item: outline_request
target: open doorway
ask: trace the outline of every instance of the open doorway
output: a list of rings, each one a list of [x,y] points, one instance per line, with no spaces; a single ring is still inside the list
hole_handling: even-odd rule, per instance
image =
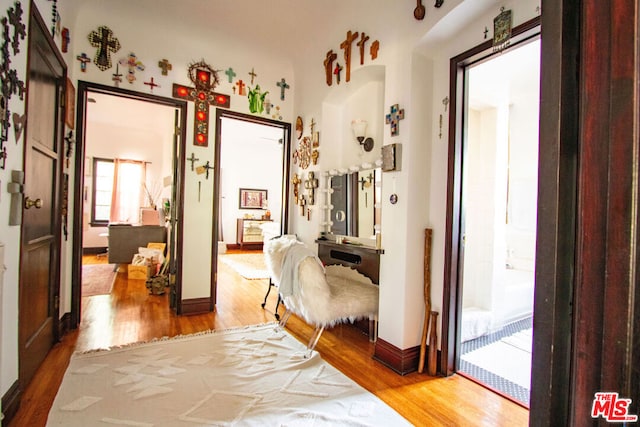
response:
[[[509,47],[504,50],[496,50],[490,40],[451,59],[449,158],[447,216],[441,350],[441,371],[447,374],[460,373],[526,407],[529,403],[532,339],[535,252],[537,220],[538,129],[539,121],[540,20],[536,18],[513,29]]]
[[[216,117],[216,153],[214,214],[217,224],[214,228],[214,246],[212,264],[214,268],[214,289],[212,293],[217,304],[217,295],[232,295],[223,288],[232,285],[236,293],[240,286],[259,286],[266,292],[269,288],[269,279],[262,251],[264,241],[284,233],[288,228],[288,200],[290,124],[261,118],[225,110],[218,110]],[[256,301],[256,309],[260,309],[260,301]]]
[[[179,260],[182,246],[180,236],[181,232],[176,213],[182,203],[181,178],[182,137],[175,132],[180,129],[185,106],[182,101],[158,97],[80,81],[78,95],[78,158],[77,163],[74,241],[74,283],[72,291],[72,305],[73,321],[79,324],[82,303],[98,303],[106,297],[106,303],[119,281],[131,290],[135,284],[137,295],[149,295],[146,285],[147,278],[161,272],[172,277],[172,286],[166,290],[164,306],[177,312],[180,290]],[[140,249],[155,245],[160,248],[161,257],[154,257],[155,265],[143,265],[135,272],[132,264]]]
[[[528,406],[530,386],[537,204],[540,40],[536,39],[488,60],[468,66],[466,70],[463,139],[464,143],[462,168],[461,222],[460,290],[462,294],[462,305],[459,371]]]

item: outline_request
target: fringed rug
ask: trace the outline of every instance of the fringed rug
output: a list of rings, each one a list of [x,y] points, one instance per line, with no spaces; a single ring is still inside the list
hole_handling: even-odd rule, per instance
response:
[[[314,351],[308,359],[305,346],[275,324],[269,324],[188,336],[120,348],[73,355],[48,417],[48,426],[124,425],[129,426],[309,426],[401,426],[410,424],[386,404],[325,362]]]
[[[86,296],[110,294],[117,274],[113,264],[86,264],[82,266],[82,296]]]
[[[239,274],[246,279],[254,280],[255,279],[268,279],[269,277],[264,258],[264,254],[262,252],[258,253],[252,253],[230,254],[219,255],[219,260],[226,264]]]

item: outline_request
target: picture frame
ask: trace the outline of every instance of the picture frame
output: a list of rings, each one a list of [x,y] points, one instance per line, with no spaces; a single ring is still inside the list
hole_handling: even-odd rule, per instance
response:
[[[264,189],[255,189],[239,188],[239,209],[264,209],[267,201],[268,190]]]

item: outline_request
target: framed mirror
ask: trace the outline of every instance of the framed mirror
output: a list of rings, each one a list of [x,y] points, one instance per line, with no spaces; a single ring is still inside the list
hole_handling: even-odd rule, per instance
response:
[[[355,237],[366,239],[375,239],[375,234],[379,231],[381,222],[381,168],[372,168],[354,171],[350,173],[328,175],[327,187],[331,189],[329,200],[329,218],[327,230],[332,234]]]

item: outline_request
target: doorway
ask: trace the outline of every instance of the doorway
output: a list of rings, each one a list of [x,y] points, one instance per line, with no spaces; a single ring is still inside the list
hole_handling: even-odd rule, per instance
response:
[[[166,243],[166,261],[162,271],[171,275],[173,284],[169,289],[168,306],[177,313],[181,294],[181,280],[182,226],[176,214],[182,205],[183,153],[186,102],[80,81],[78,92],[78,122],[75,193],[74,264],[74,279],[72,289],[72,321],[77,326],[80,322],[81,305],[87,289],[88,267],[83,265],[83,253],[94,253],[88,263],[100,265],[112,286],[119,280],[132,281],[128,270],[137,247],[147,245],[137,243],[130,248],[130,242],[140,240]],[[135,280],[140,286],[145,287],[144,280]],[[114,223],[123,223],[114,230]]]
[[[267,292],[269,282],[262,253],[262,245],[265,240],[286,233],[288,229],[288,211],[290,140],[291,124],[262,118],[226,110],[218,109],[216,115],[214,198],[213,218],[218,222],[213,228],[212,269],[212,291],[213,303],[217,304],[218,286],[218,262],[222,261],[239,275],[241,280],[260,281]]]
[[[527,407],[529,402],[532,343],[532,326],[536,232],[538,152],[540,41],[539,18],[514,29],[510,47],[498,54],[489,41],[451,59],[451,105],[449,153],[449,172],[444,297],[443,304],[442,371],[448,374],[460,373]]]

